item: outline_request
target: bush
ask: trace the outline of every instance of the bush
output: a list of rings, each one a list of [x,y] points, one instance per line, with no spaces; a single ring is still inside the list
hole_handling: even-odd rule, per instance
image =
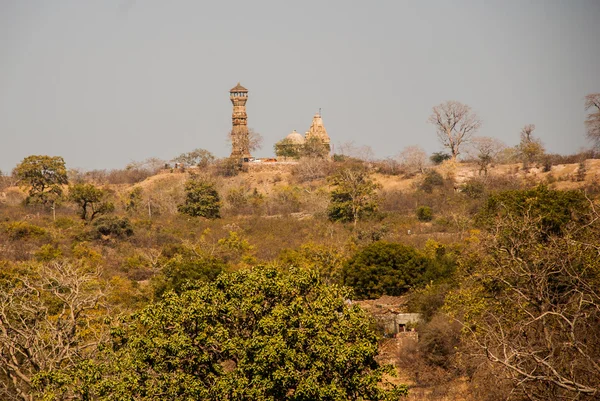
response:
[[[448,154],[443,152],[434,152],[430,157],[430,161],[436,165],[439,165],[445,161],[450,159],[451,155]]]
[[[121,239],[127,238],[134,234],[134,230],[128,218],[121,218],[114,216],[102,216],[93,222],[93,228],[91,234],[94,239],[100,239],[104,237],[111,237]]]
[[[479,199],[483,197],[485,193],[486,188],[484,182],[479,179],[471,179],[465,183],[462,188],[461,192],[470,198],[475,199]]]
[[[425,174],[424,178],[419,187],[423,192],[431,193],[435,187],[442,187],[445,181],[441,174],[434,170],[428,170]]]
[[[433,214],[432,209],[428,206],[419,206],[416,210],[416,214],[419,221],[426,222],[430,222],[433,218]]]
[[[420,333],[418,347],[421,354],[425,359],[428,364],[441,367],[447,369],[451,366],[455,354],[460,343],[460,334],[461,326],[457,321],[452,321],[444,315],[435,315],[431,321],[420,328]]]
[[[26,240],[32,238],[38,238],[47,234],[46,230],[38,226],[25,222],[16,221],[16,222],[5,223],[3,229],[7,234],[9,239],[13,241],[17,241]]]

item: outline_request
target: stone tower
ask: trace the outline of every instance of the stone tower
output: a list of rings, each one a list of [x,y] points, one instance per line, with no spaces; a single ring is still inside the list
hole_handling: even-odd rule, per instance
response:
[[[230,90],[230,99],[233,105],[231,138],[232,146],[231,158],[242,159],[251,157],[249,150],[249,135],[247,123],[246,103],[248,98],[248,90],[242,86],[239,83]]]

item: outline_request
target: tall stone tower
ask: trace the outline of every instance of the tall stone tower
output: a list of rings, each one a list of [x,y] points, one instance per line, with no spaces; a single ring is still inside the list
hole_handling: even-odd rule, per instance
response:
[[[242,159],[251,157],[249,150],[249,135],[247,123],[246,103],[248,98],[248,90],[242,86],[239,83],[230,90],[230,99],[233,105],[231,138],[232,146],[231,158]]]

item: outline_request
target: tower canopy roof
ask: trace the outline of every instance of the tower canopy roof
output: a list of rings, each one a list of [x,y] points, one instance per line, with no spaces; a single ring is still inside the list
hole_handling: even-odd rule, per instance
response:
[[[230,90],[231,93],[236,92],[247,92],[249,91],[245,88],[238,82],[237,85]]]

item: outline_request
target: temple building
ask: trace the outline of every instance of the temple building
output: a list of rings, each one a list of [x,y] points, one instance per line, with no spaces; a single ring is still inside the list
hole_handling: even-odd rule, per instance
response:
[[[305,141],[309,141],[313,139],[317,139],[325,145],[330,146],[330,139],[324,126],[322,118],[319,111],[314,117],[310,129],[306,132],[305,137]]]
[[[275,145],[276,155],[286,159],[291,158],[296,159],[302,156],[320,157],[329,158],[330,146],[330,138],[325,127],[320,113],[317,113],[313,118],[312,124],[304,136],[300,134],[295,130]]]

